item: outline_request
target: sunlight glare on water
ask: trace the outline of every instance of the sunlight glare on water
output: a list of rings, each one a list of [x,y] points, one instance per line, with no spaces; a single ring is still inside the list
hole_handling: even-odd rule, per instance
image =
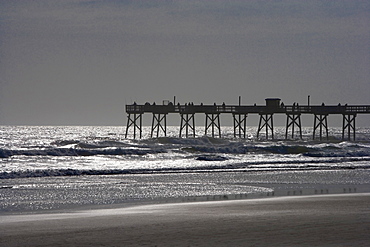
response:
[[[311,141],[311,128],[304,128],[303,140],[284,140],[285,129],[276,127],[276,140],[257,140],[253,135],[256,129],[250,126],[247,139],[234,139],[232,127],[222,128],[223,138],[214,138],[200,135],[195,138],[178,138],[179,127],[168,127],[168,137],[148,138],[150,127],[144,127],[145,138],[138,140],[124,139],[125,127],[51,126],[0,126],[0,185],[1,193],[0,204],[2,212],[17,212],[27,210],[61,209],[67,207],[136,203],[160,200],[180,201],[238,199],[255,197],[325,193],[361,192],[369,188],[370,134],[369,128],[359,128],[356,142],[342,141],[340,128],[332,128],[330,142]]]

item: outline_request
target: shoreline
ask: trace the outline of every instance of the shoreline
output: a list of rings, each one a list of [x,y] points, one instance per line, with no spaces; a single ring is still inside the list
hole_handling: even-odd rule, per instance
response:
[[[121,208],[87,210],[56,214],[41,214],[0,216],[0,243],[5,246],[92,246],[96,245],[103,246],[140,246],[144,245],[153,246],[190,246],[194,245],[209,246],[223,246],[227,245],[240,246],[262,246],[266,245],[283,246],[329,246],[339,246],[343,245],[363,246],[370,241],[370,211],[368,206],[370,202],[370,193],[354,193],[350,194],[333,194],[302,196],[291,196],[238,200],[234,200],[146,205]]]

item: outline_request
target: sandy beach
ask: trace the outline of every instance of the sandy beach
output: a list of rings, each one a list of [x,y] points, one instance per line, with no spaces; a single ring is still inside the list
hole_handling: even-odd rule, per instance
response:
[[[367,246],[370,241],[370,193],[358,194],[325,195],[315,196],[283,197],[261,199],[245,200],[148,205],[136,206],[128,208],[102,209],[49,214],[5,215],[0,217],[0,246],[7,246]]]

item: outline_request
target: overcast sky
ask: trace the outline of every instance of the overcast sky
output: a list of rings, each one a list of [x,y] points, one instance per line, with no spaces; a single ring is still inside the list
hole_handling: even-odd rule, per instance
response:
[[[345,1],[308,1],[286,0],[276,1],[190,0],[158,1],[94,0],[0,0],[0,125],[126,125],[124,105],[131,103],[160,102],[164,99],[172,99],[176,95],[178,101],[211,104],[215,103],[237,104],[240,95],[244,104],[263,104],[266,97],[280,97],[285,104],[307,104],[307,96],[311,95],[311,104],[370,104],[370,1],[349,0]],[[359,116],[358,124],[369,126],[369,116]]]

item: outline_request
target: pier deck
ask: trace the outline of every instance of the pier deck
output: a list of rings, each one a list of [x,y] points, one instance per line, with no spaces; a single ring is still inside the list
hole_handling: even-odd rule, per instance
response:
[[[317,105],[319,106],[297,105],[299,106],[288,105],[275,108],[264,106],[256,106],[252,105],[250,106],[228,105],[189,105],[139,105],[134,104],[130,105],[126,105],[126,113],[130,114],[151,113],[159,113],[163,114],[176,113],[226,113],[251,114],[270,113],[284,114],[285,113],[318,114],[324,113],[327,114],[370,114],[370,105],[358,105],[336,106],[331,105],[325,106]]]

